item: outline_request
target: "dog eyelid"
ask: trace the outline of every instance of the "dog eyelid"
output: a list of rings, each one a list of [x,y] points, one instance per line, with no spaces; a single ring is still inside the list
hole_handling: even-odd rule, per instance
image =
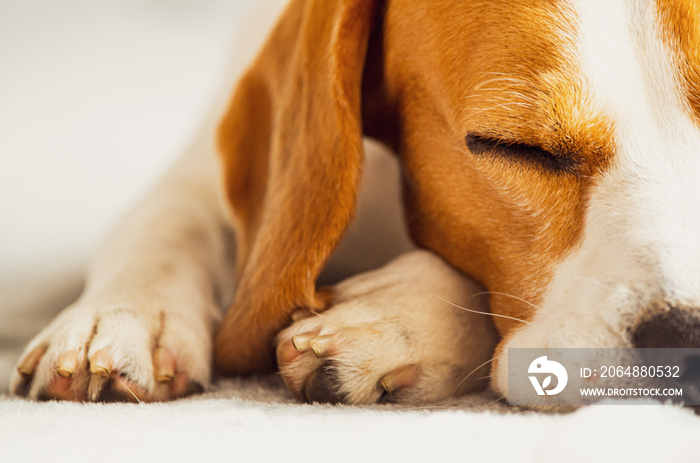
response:
[[[574,173],[578,163],[570,157],[555,154],[541,147],[524,143],[500,139],[492,136],[469,133],[465,139],[467,147],[471,153],[477,156],[495,155],[505,157],[511,159],[517,159],[535,163],[551,171],[567,173]]]

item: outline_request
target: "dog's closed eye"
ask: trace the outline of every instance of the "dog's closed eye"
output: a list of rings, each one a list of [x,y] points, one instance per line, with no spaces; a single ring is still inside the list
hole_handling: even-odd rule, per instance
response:
[[[521,160],[535,164],[552,172],[571,173],[575,171],[578,163],[573,159],[564,155],[553,153],[541,147],[518,142],[504,140],[493,137],[469,133],[466,137],[466,144],[471,153],[478,156],[491,155],[503,157],[509,159]]]

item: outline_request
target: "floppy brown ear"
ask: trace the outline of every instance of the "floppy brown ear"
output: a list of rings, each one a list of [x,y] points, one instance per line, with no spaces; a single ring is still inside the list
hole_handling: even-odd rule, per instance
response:
[[[291,312],[296,308],[321,309],[327,302],[316,292],[315,281],[353,216],[363,157],[361,107],[361,86],[368,40],[380,2],[376,0],[294,0],[288,7],[256,61],[241,80],[219,129],[219,143],[226,193],[233,213],[237,234],[239,280],[235,300],[223,320],[216,338],[216,365],[221,372],[241,374],[266,371],[274,366],[273,338],[290,319]]]

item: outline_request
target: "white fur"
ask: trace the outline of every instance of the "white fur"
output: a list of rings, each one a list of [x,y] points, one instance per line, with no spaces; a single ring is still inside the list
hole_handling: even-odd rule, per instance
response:
[[[451,268],[439,258],[426,251],[414,251],[403,255],[380,269],[350,278],[337,286],[334,306],[322,314],[302,320],[279,334],[278,342],[282,343],[301,333],[315,333],[319,336],[331,335],[334,347],[332,354],[322,360],[317,359],[311,351],[306,352],[290,363],[281,365],[281,372],[288,384],[302,385],[307,377],[325,363],[331,363],[337,375],[337,389],[347,403],[375,403],[383,392],[379,382],[386,375],[406,365],[418,366],[420,373],[415,385],[391,398],[395,401],[405,403],[431,402],[486,386],[488,366],[482,365],[491,358],[496,341],[496,335],[489,314],[480,314],[461,309],[457,305],[477,312],[488,312],[487,298],[480,287]]]
[[[40,362],[29,391],[30,398],[37,398],[56,374],[56,362],[65,351],[79,350],[81,370],[73,376],[74,384],[86,384],[89,379],[87,359],[100,349],[109,347],[114,357],[114,368],[125,374],[154,400],[168,399],[168,388],[156,384],[152,356],[157,345],[169,348],[176,355],[178,371],[186,372],[192,380],[206,387],[211,379],[212,335],[222,309],[229,307],[235,285],[233,268],[235,257],[234,238],[223,203],[212,135],[216,118],[212,118],[200,137],[173,169],[133,212],[125,217],[106,239],[89,272],[86,288],[78,301],[66,309],[30,342],[20,360],[39,345],[48,346],[48,350]],[[398,163],[375,144],[367,144],[366,162],[357,220],[323,274],[325,279],[334,279],[373,267],[411,248],[402,220],[399,204]],[[16,389],[23,379],[15,370],[11,379],[11,389]]]
[[[109,347],[114,358],[114,366],[150,394],[157,393],[151,356],[156,345],[170,348],[177,358],[179,371],[186,372],[191,379],[205,386],[209,383],[213,332],[222,300],[230,299],[231,250],[227,250],[231,240],[224,226],[223,207],[216,188],[216,172],[213,148],[205,140],[194,146],[191,151],[136,209],[125,218],[106,240],[90,271],[84,292],[78,301],[64,311],[29,344],[25,353],[40,345],[46,345],[48,350],[40,363],[29,393],[35,399],[55,374],[56,361],[64,351],[78,349],[82,366],[98,350]],[[21,380],[15,371],[11,384],[16,385]]]
[[[675,54],[662,43],[653,0],[574,0],[571,4],[580,24],[577,50],[570,50],[571,60],[580,66],[593,103],[613,121],[618,150],[612,166],[594,186],[586,213],[582,243],[558,267],[534,322],[518,330],[505,347],[541,347],[628,346],[630,341],[627,329],[655,302],[700,306],[700,222],[695,212],[700,203],[700,191],[695,173],[700,172],[700,136],[681,93]],[[232,238],[221,203],[211,139],[203,139],[159,187],[113,233],[93,267],[84,296],[52,322],[26,349],[45,344],[50,348],[40,364],[30,394],[34,398],[53,376],[56,359],[68,349],[80,349],[81,361],[107,345],[114,351],[116,366],[145,390],[156,393],[151,356],[157,342],[171,348],[190,377],[206,386],[210,378],[211,336],[220,306],[226,307],[232,293]],[[335,336],[339,347],[333,358],[339,373],[341,391],[354,404],[377,401],[381,376],[410,363],[421,367],[420,384],[403,399],[410,402],[440,399],[458,389],[458,380],[485,360],[494,339],[484,317],[460,311],[427,294],[434,293],[462,306],[474,307],[470,296],[477,290],[433,256],[415,252],[378,271],[352,278],[338,287],[340,302],[323,315],[298,322],[280,336],[283,341],[296,333],[317,331]],[[294,365],[283,365],[283,374],[300,382],[322,363],[307,352]],[[497,390],[507,396],[507,357],[495,362],[494,383]],[[404,235],[399,235],[387,255],[407,248]],[[383,222],[364,236],[380,236]],[[349,254],[363,254],[353,244]],[[13,385],[21,380],[15,372]]]
[[[655,4],[652,0],[631,0],[611,2],[603,0],[580,0],[575,3],[580,29],[578,56],[571,57],[579,60],[594,104],[613,121],[617,148],[612,166],[594,185],[586,212],[582,244],[573,251],[557,269],[541,307],[532,322],[509,339],[505,347],[631,347],[630,327],[656,303],[678,305],[700,306],[700,204],[700,185],[697,180],[700,169],[700,132],[692,120],[691,111],[680,90],[678,65],[673,60],[675,54],[662,43]],[[495,371],[495,387],[507,395],[507,361],[504,354]]]

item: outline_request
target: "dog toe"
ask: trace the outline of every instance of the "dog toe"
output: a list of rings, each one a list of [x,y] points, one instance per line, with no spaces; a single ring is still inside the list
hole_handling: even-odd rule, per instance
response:
[[[65,352],[59,356],[56,366],[56,373],[60,376],[64,378],[70,378],[75,373],[78,368],[79,364],[79,350],[73,349]]]
[[[14,395],[24,396],[28,394],[31,383],[40,362],[46,353],[47,349],[47,345],[41,345],[29,350],[21,359],[12,374],[10,381],[10,390]]]
[[[388,394],[414,386],[418,380],[420,373],[419,368],[415,365],[406,365],[395,370],[383,377],[380,381],[382,387]]]
[[[11,378],[11,393],[35,399],[46,400],[145,402],[170,400],[202,391],[209,384],[211,356],[211,328],[204,322],[199,324],[179,314],[140,312],[127,305],[101,310],[74,306],[58,317],[27,348]]]
[[[467,393],[485,387],[488,379],[488,360],[492,354],[496,338],[492,327],[477,315],[456,308],[419,286],[401,281],[396,286],[386,285],[379,290],[360,292],[348,285],[335,306],[313,317],[301,318],[277,336],[277,360],[281,375],[287,387],[298,400],[310,402],[359,404],[393,403],[414,405],[442,400],[452,395]]]
[[[337,404],[365,404],[376,403],[387,394],[381,385],[383,380],[390,392],[410,387],[419,369],[401,369],[408,363],[404,357],[409,350],[386,345],[387,341],[395,340],[373,326],[361,323],[351,324],[334,316],[340,312],[331,310],[319,316],[298,322],[279,336],[277,348],[277,359],[284,382],[297,399],[307,402]]]
[[[76,381],[72,378],[67,378],[60,376],[54,376],[36,395],[37,400],[53,400],[76,401],[86,401],[87,398],[85,389],[79,386],[80,382]]]

